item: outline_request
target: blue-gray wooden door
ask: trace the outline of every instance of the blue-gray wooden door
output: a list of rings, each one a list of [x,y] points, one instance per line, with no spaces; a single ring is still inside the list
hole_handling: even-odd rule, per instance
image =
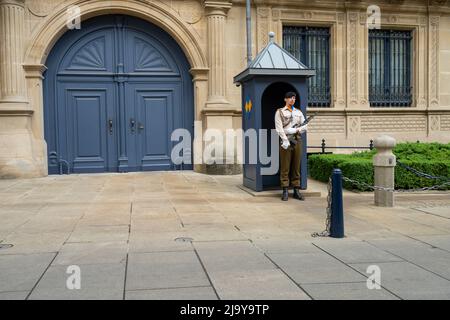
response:
[[[71,172],[89,172],[191,169],[192,165],[174,166],[170,157],[173,143],[170,138],[173,129],[184,128],[192,133],[193,123],[193,98],[191,78],[189,74],[189,64],[181,49],[169,35],[154,25],[132,17],[117,15],[99,16],[82,23],[81,29],[66,32],[49,54],[44,82],[44,107],[45,137],[48,148],[49,174],[58,172],[60,160],[68,162]]]

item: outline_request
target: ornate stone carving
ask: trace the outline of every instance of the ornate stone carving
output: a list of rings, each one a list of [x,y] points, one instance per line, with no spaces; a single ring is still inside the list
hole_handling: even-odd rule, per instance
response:
[[[439,131],[440,129],[440,116],[438,115],[431,115],[429,119],[430,123],[430,131]]]
[[[193,0],[185,0],[182,2],[182,6],[179,12],[179,13],[182,19],[186,22],[190,24],[194,24],[198,23],[201,19],[203,15],[203,11],[201,5],[199,1]]]
[[[429,91],[430,107],[439,107],[439,15],[430,17],[429,33],[430,45],[429,50],[430,54],[429,65]]]
[[[56,6],[60,4],[64,0],[27,0],[26,3],[27,8],[29,12],[35,16],[40,17],[44,17],[48,15]]]
[[[281,17],[281,11],[278,9],[272,9],[272,17],[273,21],[278,21]]]
[[[257,11],[257,15],[258,37],[258,43],[259,49],[267,45],[268,41],[268,37],[267,37],[269,25],[268,17],[269,15],[269,8],[258,8]]]
[[[427,21],[427,18],[425,16],[421,16],[419,19],[419,24],[422,25],[426,25]]]
[[[269,14],[269,9],[265,7],[263,8],[257,8],[257,13],[258,17],[263,18],[267,18]]]
[[[348,129],[350,134],[356,134],[360,133],[360,117],[358,116],[352,116],[348,117]]]
[[[349,59],[348,63],[349,69],[349,80],[350,100],[350,104],[355,105],[358,103],[357,98],[358,100],[357,71],[357,65],[358,61],[357,56],[357,27],[358,13],[352,12],[348,15],[349,20],[348,31],[348,45]]]
[[[392,23],[397,23],[398,19],[396,15],[390,15],[388,19],[389,22]]]

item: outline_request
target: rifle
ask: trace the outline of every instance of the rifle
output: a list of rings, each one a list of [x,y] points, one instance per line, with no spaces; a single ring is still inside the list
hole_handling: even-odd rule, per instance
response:
[[[317,112],[312,115],[308,117],[307,118],[306,120],[301,123],[296,124],[291,128],[297,128],[305,125],[309,123],[317,114]],[[298,133],[297,133],[293,135],[293,139],[291,140],[290,138],[289,141],[294,145],[296,145],[298,136],[297,137]]]
[[[309,123],[317,114],[317,112],[312,115],[308,117],[307,118],[306,120],[299,124],[295,124],[295,125],[291,127],[293,128],[297,128],[305,125]]]

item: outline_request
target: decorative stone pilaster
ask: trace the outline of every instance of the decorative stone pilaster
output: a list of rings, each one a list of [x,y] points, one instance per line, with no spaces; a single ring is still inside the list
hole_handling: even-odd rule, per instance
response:
[[[0,102],[17,102],[21,103],[25,102],[25,92],[26,84],[22,64],[22,60],[24,49],[24,38],[25,16],[24,4],[26,0],[0,0],[0,84]]]
[[[229,108],[229,103],[226,98],[226,78],[225,43],[225,22],[228,10],[231,8],[232,4],[228,1],[209,1],[204,1],[205,12],[207,20],[208,50],[209,77],[208,86],[208,99],[206,104],[206,108]]]
[[[353,11],[347,11],[347,71],[347,108],[354,109],[369,108],[368,95],[368,33],[366,25],[366,16],[360,13],[361,11],[359,7],[349,9]]]
[[[40,160],[36,160],[37,148],[41,150],[40,154],[42,159],[42,148],[38,148],[38,144],[32,133],[32,121],[33,109],[31,109],[26,97],[26,80],[22,63],[24,54],[25,0],[0,0],[0,178],[32,177],[45,175],[46,168],[38,164]]]
[[[219,139],[208,139],[209,135],[218,134],[224,136],[227,129],[233,128],[235,122],[234,118],[240,115],[240,108],[236,111],[226,98],[226,84],[227,80],[226,75],[225,24],[228,11],[232,5],[231,1],[227,0],[215,0],[217,1],[204,0],[205,14],[207,21],[207,36],[208,58],[209,73],[208,78],[208,96],[205,107],[202,111],[202,124],[196,124],[199,132],[201,130],[205,138],[199,138],[194,141],[194,159],[198,160],[195,164],[194,171],[212,174],[233,174],[241,172],[241,166],[235,163],[228,163],[224,142]],[[215,149],[214,157],[206,151]],[[198,154],[201,150],[202,155]]]
[[[348,96],[348,105],[353,107],[358,105],[358,85],[359,85],[357,80],[358,76],[357,72],[358,58],[357,42],[358,34],[358,12],[347,12],[347,68],[348,72],[347,77],[348,86],[347,84]]]
[[[429,83],[428,87],[429,97],[429,109],[438,108],[440,104],[439,99],[439,53],[439,24],[440,16],[429,16],[429,63],[428,67],[429,73]]]

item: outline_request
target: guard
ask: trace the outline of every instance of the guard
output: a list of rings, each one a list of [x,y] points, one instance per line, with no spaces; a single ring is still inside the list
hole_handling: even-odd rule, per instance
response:
[[[294,107],[296,99],[296,94],[293,92],[287,92],[285,95],[285,106],[277,110],[275,114],[275,128],[280,138],[280,162],[281,166],[280,171],[280,183],[283,190],[282,195],[282,201],[288,201],[288,187],[294,187],[294,198],[300,200],[304,200],[304,196],[300,192],[300,170],[302,146],[301,134],[307,130],[307,124],[301,126],[302,123],[305,122],[305,118],[301,110]]]

